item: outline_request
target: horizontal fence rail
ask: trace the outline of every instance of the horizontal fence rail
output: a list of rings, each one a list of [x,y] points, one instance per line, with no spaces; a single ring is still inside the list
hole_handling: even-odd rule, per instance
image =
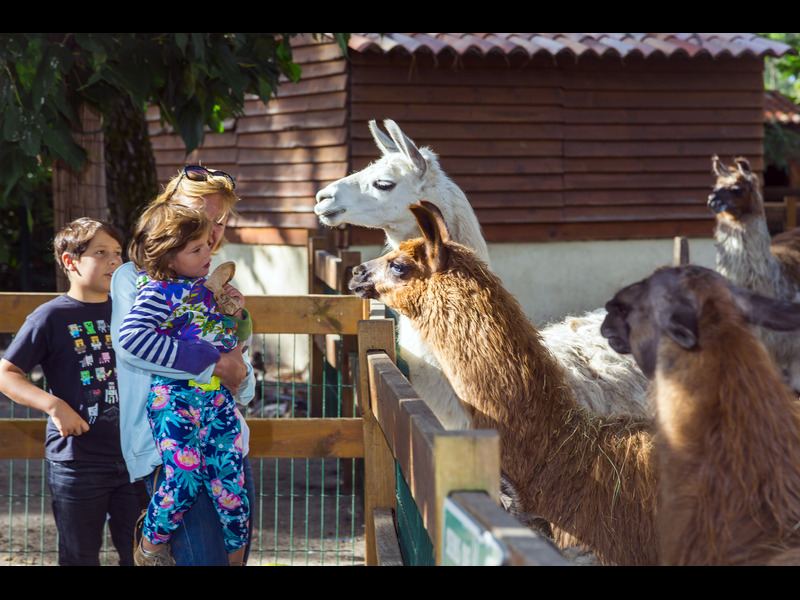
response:
[[[246,418],[250,429],[250,457],[263,457],[356,458],[363,457],[363,441],[361,435],[361,420],[357,418],[333,418],[294,420],[278,418]],[[254,334],[357,334],[359,321],[364,317],[367,303],[354,296],[317,295],[275,296],[247,296],[247,308],[251,315]],[[44,420],[0,419],[0,458],[44,458]],[[0,293],[0,333],[13,333],[17,331],[27,315],[40,305],[59,295],[48,293]]]

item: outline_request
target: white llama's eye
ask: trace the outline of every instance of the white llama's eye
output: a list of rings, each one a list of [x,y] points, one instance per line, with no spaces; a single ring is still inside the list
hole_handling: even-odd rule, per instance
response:
[[[395,182],[387,180],[378,180],[373,183],[374,187],[382,191],[387,191],[392,189],[396,185]]]

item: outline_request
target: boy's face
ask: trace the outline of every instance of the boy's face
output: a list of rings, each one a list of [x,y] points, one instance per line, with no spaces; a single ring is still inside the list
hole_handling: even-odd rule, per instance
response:
[[[198,239],[188,242],[172,259],[169,263],[169,267],[179,275],[191,278],[197,278],[206,276],[209,272],[212,250],[209,244],[209,236],[205,235]]]
[[[119,243],[114,238],[104,231],[98,230],[88,245],[84,253],[78,259],[73,259],[65,255],[63,260],[69,272],[70,288],[77,290],[87,301],[102,301],[106,299],[110,290],[112,274],[122,263],[122,249]]]

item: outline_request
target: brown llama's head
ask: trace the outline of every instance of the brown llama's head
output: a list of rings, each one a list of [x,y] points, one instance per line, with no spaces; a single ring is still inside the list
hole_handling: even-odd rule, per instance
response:
[[[740,157],[735,159],[736,169],[728,168],[716,155],[712,157],[712,170],[717,180],[712,192],[708,197],[706,206],[720,218],[737,221],[744,221],[751,217],[764,216],[764,210],[760,182],[757,175],[753,172],[747,159]]]
[[[441,212],[434,204],[423,200],[417,205],[412,205],[410,209],[418,223],[422,237],[405,241],[400,244],[399,248],[379,258],[361,264],[353,270],[353,276],[349,284],[349,289],[363,298],[375,299],[407,315],[409,300],[415,292],[419,293],[431,276],[446,267],[452,248],[457,247],[469,252],[466,248],[452,242]]]
[[[669,338],[686,351],[698,350],[702,342],[700,326],[704,313],[710,314],[710,307],[714,306],[714,314],[725,315],[756,325],[779,331],[800,330],[800,305],[765,297],[734,285],[714,271],[693,264],[680,267],[661,268],[648,278],[628,286],[617,293],[606,305],[607,314],[600,331],[614,350],[622,354],[631,353],[646,376],[651,379],[655,376],[658,348],[662,339]]]

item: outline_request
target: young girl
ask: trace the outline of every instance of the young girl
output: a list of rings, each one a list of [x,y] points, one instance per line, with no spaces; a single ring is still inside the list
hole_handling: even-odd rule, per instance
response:
[[[249,504],[244,489],[243,459],[240,418],[232,393],[215,380],[209,385],[155,376],[148,400],[148,417],[165,472],[165,482],[153,495],[143,523],[143,534],[135,555],[138,564],[169,564],[169,550],[166,543],[180,523],[182,514],[192,505],[204,486],[213,501],[222,526],[230,564],[240,563],[248,536]],[[212,293],[204,286],[211,259],[209,236],[212,226],[205,213],[175,203],[157,203],[148,208],[140,218],[128,252],[140,271],[136,301],[120,327],[119,344],[132,354],[155,364],[191,373],[200,372],[208,364],[237,346],[237,320],[245,316],[240,308],[232,318],[220,313]],[[243,305],[245,299],[233,288],[227,285],[225,289]],[[181,344],[169,344],[169,338],[181,339]]]

